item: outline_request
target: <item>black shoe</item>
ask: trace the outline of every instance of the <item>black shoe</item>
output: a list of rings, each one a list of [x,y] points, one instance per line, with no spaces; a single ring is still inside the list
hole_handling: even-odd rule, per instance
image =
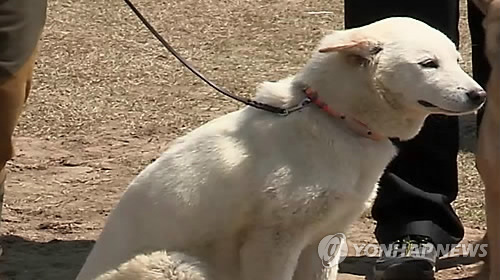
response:
[[[437,251],[435,246],[432,242],[430,238],[421,236],[406,236],[387,245],[382,245],[382,256],[376,262],[374,269],[374,278],[377,280],[434,280],[435,267],[437,256]]]

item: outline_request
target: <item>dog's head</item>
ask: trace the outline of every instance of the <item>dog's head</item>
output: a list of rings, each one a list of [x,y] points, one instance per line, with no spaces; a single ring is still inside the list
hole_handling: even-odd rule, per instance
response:
[[[318,85],[330,83],[330,88],[317,89],[320,93],[335,90],[346,92],[340,101],[337,96],[331,100],[325,95],[326,103],[348,104],[342,109],[368,122],[373,118],[385,115],[382,121],[372,124],[387,135],[394,137],[411,138],[417,129],[405,131],[403,127],[406,120],[415,119],[415,127],[424,120],[428,114],[460,115],[470,113],[479,109],[485,101],[486,93],[460,66],[460,55],[452,41],[442,33],[424,23],[414,19],[394,16],[362,27],[334,32],[323,39],[305,70],[305,80]],[[381,126],[381,122],[387,123]],[[309,78],[313,76],[320,78]]]
[[[479,8],[486,16],[483,22],[483,25],[486,31],[486,51],[490,62],[494,66],[499,67],[500,63],[500,0],[474,0],[474,2]]]
[[[353,67],[361,67],[373,73],[373,77],[382,94],[389,93],[385,97],[398,104],[416,110],[453,115],[470,113],[477,110],[484,102],[486,95],[484,91],[460,66],[460,55],[452,41],[439,31],[419,21],[408,18],[389,18],[358,29],[352,29],[346,36],[343,43],[331,46],[325,45],[318,50],[323,53],[337,52],[346,57]]]

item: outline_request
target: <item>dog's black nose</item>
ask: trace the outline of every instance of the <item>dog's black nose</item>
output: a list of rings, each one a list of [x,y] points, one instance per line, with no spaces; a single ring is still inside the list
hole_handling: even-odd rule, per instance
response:
[[[469,98],[473,103],[478,104],[482,104],[485,100],[487,95],[485,91],[481,89],[479,90],[473,90],[469,91],[466,93]]]

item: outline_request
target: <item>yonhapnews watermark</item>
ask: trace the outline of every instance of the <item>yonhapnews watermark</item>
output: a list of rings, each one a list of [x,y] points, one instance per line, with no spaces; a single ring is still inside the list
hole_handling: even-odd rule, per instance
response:
[[[337,234],[325,236],[320,242],[318,246],[318,254],[321,260],[324,267],[331,267],[340,263],[344,261],[347,256],[348,252],[348,246],[346,240],[346,235],[343,233],[337,233]]]
[[[361,256],[374,257],[378,257],[382,255],[395,257],[402,252],[411,252],[411,255],[416,257],[428,255],[432,250],[436,250],[437,254],[444,257],[457,255],[482,258],[486,257],[488,244],[439,244],[435,246],[431,244],[426,244],[418,246],[415,244],[407,244],[403,243],[398,245],[397,251],[392,245],[364,244],[352,244],[351,255],[357,257]],[[332,267],[341,263],[345,260],[349,252],[346,236],[343,232],[331,235],[328,235],[323,238],[318,245],[318,255],[322,262],[323,266],[328,267]]]

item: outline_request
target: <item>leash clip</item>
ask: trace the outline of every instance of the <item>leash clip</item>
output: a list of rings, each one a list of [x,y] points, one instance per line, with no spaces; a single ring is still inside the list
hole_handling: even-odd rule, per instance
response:
[[[284,109],[281,113],[278,114],[281,116],[287,116],[292,113],[296,111],[300,110],[312,102],[312,101],[309,97],[305,97],[301,102],[296,105],[289,108]]]

